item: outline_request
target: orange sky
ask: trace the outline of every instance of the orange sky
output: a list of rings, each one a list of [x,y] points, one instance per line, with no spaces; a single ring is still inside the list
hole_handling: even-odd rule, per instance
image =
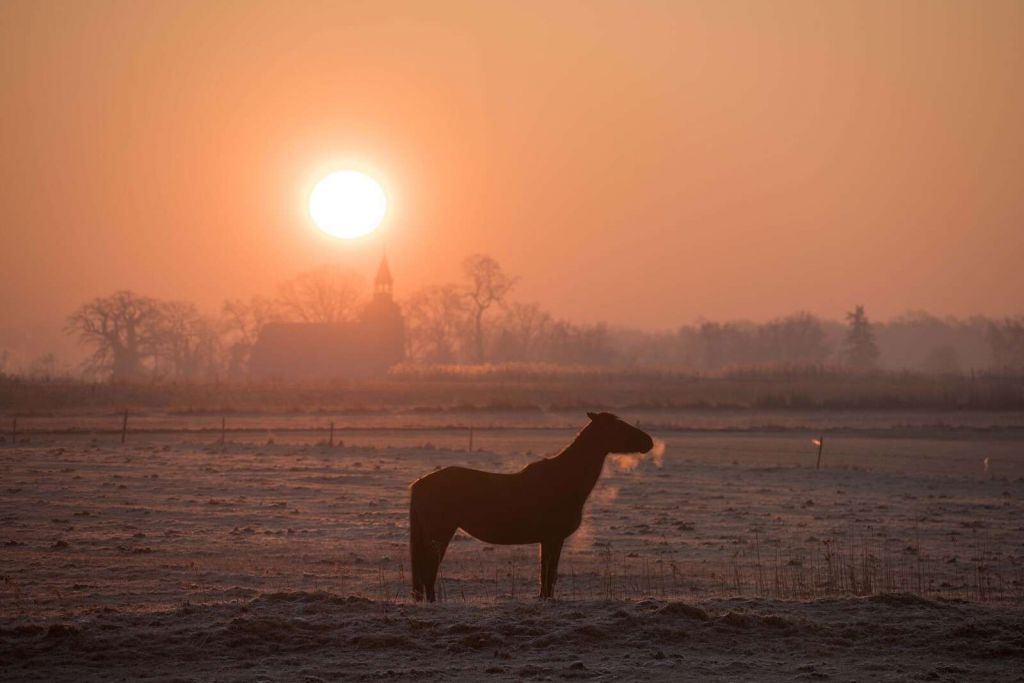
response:
[[[538,300],[559,316],[659,328],[707,317],[764,319],[802,309],[835,319],[859,301],[878,319],[921,307],[942,315],[1021,313],[1024,279],[1024,2],[915,2],[593,2],[54,2],[9,0],[0,5],[0,219],[3,238],[0,305],[4,327],[62,317],[85,299],[123,287],[159,297],[193,299],[213,313],[224,298],[272,292],[279,281],[333,259],[371,273],[382,246],[379,237],[344,243],[316,232],[305,214],[305,195],[318,174],[346,165],[369,171],[383,181],[393,203],[383,232],[400,296],[421,285],[449,280],[465,254],[489,252],[522,278],[517,296]]]

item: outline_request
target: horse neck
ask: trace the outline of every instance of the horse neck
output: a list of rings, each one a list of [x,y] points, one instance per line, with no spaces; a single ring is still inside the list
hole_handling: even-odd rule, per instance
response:
[[[566,466],[571,485],[578,491],[583,501],[587,498],[594,487],[602,471],[604,462],[609,451],[601,446],[599,440],[589,427],[579,433],[574,441],[568,446],[556,458]]]

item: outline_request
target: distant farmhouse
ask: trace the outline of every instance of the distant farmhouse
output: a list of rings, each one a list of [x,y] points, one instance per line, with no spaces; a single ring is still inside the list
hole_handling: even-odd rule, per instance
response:
[[[251,351],[250,370],[252,377],[260,379],[323,379],[370,376],[385,373],[387,369],[405,359],[405,335],[404,318],[393,298],[393,281],[386,259],[382,259],[374,283],[373,297],[357,321],[340,323],[272,323],[265,325]]]

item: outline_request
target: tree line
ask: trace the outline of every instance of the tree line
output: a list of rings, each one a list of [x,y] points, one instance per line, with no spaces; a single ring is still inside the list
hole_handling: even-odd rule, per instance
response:
[[[348,270],[326,266],[303,273],[279,286],[276,296],[225,300],[217,316],[204,315],[192,302],[162,300],[122,290],[83,304],[68,317],[65,330],[92,352],[82,370],[88,375],[121,381],[151,378],[186,381],[213,378],[245,378],[250,355],[264,325],[276,322],[295,322],[341,324],[356,321],[367,298],[362,279]],[[493,257],[475,254],[464,261],[459,281],[423,288],[399,303],[406,321],[406,357],[413,362],[444,363],[474,363],[528,361],[596,364],[614,362],[615,354],[605,325],[579,325],[555,318],[537,305],[509,300],[518,279],[508,274]]]
[[[871,322],[863,305],[853,307],[842,322],[824,320],[805,312],[762,323],[704,321],[657,333],[609,327],[605,324],[583,325],[558,318],[535,303],[514,299],[517,282],[493,257],[478,254],[467,257],[455,281],[420,289],[399,302],[406,321],[406,356],[411,363],[460,364],[532,362],[552,364],[685,367],[697,371],[716,371],[739,366],[839,366],[855,371],[902,368],[938,373],[961,373],[973,369],[1024,371],[1024,318],[955,320],[914,313],[883,323]],[[203,314],[192,302],[160,300],[124,290],[85,303],[68,316],[66,330],[91,352],[83,370],[87,375],[120,381],[144,378],[190,381],[216,378],[243,379],[248,375],[249,355],[264,325],[272,322],[345,323],[357,320],[368,295],[363,279],[349,271],[327,266],[303,273],[279,286],[275,296],[226,300],[216,315]]]
[[[706,321],[665,332],[651,333],[624,331],[617,335],[616,346],[622,349],[626,362],[637,365],[662,365],[708,371],[754,366],[823,366],[854,371],[912,371],[930,374],[955,375],[978,371],[1016,374],[1024,371],[1024,317],[993,319],[977,316],[964,320],[953,318],[940,319],[925,312],[912,312],[884,322],[871,321],[863,306],[856,306],[846,314],[844,321],[824,320],[806,313],[799,313],[759,324],[745,321],[720,322]]]

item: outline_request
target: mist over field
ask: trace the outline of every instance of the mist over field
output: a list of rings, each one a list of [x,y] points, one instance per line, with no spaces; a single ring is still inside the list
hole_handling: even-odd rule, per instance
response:
[[[428,286],[395,301],[405,329],[398,363],[454,366],[507,364],[653,369],[707,373],[748,369],[772,370],[818,368],[854,372],[900,371],[947,376],[982,373],[1013,374],[1024,370],[1024,317],[940,318],[919,310],[885,321],[871,320],[864,307],[854,306],[839,319],[821,318],[802,311],[764,322],[703,320],[651,332],[625,327],[612,320],[587,325],[555,317],[536,302],[524,301],[516,294],[520,280],[489,255],[469,256],[452,282]],[[265,324],[286,322],[337,325],[358,321],[373,301],[372,279],[338,266],[322,266],[283,282],[274,296],[226,300],[218,311],[205,314],[194,302],[157,299],[125,290],[87,302],[36,330],[0,329],[0,374],[38,380],[58,379],[192,381],[309,378],[286,365],[269,372],[250,367],[250,354]],[[128,330],[133,334],[130,367],[115,368],[114,347],[127,344]],[[318,380],[342,379],[348,373],[325,365],[313,372]],[[488,289],[488,300],[472,300],[472,292]]]
[[[752,0],[489,2],[4,0],[0,19],[0,681],[343,681],[398,680],[1019,681],[1024,670],[1024,298],[1024,4],[1017,0],[783,1]]]

